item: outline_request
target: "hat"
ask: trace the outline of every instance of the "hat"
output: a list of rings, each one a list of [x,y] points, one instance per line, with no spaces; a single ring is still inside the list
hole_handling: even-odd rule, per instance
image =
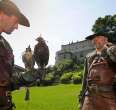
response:
[[[19,24],[29,27],[30,25],[30,24],[27,18],[21,13],[19,9],[12,1],[8,0],[0,0],[0,10],[1,10],[8,15],[14,15],[18,18],[19,22]]]
[[[108,38],[108,34],[107,36],[106,33],[96,33],[92,35],[86,37],[85,39],[90,40],[91,40],[97,36],[103,36]]]
[[[35,40],[38,41],[43,41],[45,40],[41,37],[39,37]]]

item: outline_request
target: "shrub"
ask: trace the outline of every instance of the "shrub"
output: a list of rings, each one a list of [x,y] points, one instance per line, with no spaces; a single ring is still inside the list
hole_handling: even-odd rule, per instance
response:
[[[77,71],[80,70],[80,66],[78,64],[74,64],[73,67],[73,71]]]
[[[73,74],[74,73],[68,72],[70,73],[64,73],[61,77],[60,79],[61,83],[66,84],[70,83],[71,82],[71,78]]]
[[[46,74],[46,75],[42,84],[45,85],[52,85],[54,81],[54,77],[53,73],[50,73]]]
[[[78,84],[81,83],[82,79],[80,72],[78,73],[73,74],[72,79],[72,80],[74,84]]]
[[[59,73],[63,73],[65,71],[70,70],[73,66],[73,60],[65,59],[61,60],[58,64],[55,65],[56,71],[61,72]]]

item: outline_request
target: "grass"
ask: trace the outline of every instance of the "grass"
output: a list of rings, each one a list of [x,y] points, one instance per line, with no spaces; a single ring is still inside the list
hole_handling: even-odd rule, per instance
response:
[[[55,86],[41,87],[34,87],[30,88],[30,101],[26,102],[24,100],[25,93],[25,89],[23,88],[19,89],[21,90],[15,91],[13,93],[13,100],[16,106],[16,110],[78,110],[77,107],[78,109],[77,105],[78,107],[77,100],[78,100],[77,97],[79,93],[80,87],[80,85],[76,85],[70,84],[68,85],[59,85]]]

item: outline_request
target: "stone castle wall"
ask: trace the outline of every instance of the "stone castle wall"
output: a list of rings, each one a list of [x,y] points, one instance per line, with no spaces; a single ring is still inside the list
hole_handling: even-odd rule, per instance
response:
[[[87,54],[95,49],[94,45],[92,44],[90,40],[83,40],[83,41],[72,43],[66,44],[68,45],[63,45],[61,46],[61,50],[57,52],[56,53],[56,62],[57,64],[60,60],[65,59],[75,59],[77,63],[83,63],[84,59],[84,58]]]

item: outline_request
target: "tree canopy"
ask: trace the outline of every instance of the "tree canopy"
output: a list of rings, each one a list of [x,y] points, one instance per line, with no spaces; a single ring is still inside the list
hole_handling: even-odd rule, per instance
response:
[[[95,33],[100,33],[98,32],[103,33],[104,33],[108,35],[108,38],[110,42],[115,43],[116,43],[116,15],[107,15],[104,17],[100,17],[96,20],[94,26],[93,24],[92,31]]]

